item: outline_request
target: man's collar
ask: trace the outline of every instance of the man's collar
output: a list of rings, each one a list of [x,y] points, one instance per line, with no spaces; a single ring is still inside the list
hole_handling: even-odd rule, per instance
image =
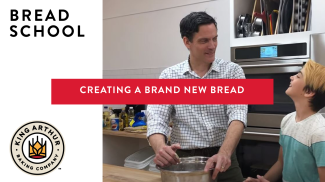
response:
[[[186,73],[191,71],[190,64],[189,63],[189,59],[185,61],[184,60],[184,65],[182,70],[181,73],[183,75]]]
[[[192,71],[190,65],[190,57],[189,55],[188,60],[187,59],[184,63],[183,69],[181,70],[181,74],[183,75],[187,72],[188,72]],[[218,72],[220,71],[220,67],[219,69],[217,61],[216,57],[212,64],[209,70],[210,73],[210,70],[214,70],[214,71]]]
[[[220,72],[220,67],[218,66],[218,62],[216,57],[212,64],[211,69],[217,72]]]

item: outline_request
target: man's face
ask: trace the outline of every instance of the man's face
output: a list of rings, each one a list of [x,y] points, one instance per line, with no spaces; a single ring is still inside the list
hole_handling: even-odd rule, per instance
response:
[[[305,85],[305,83],[303,78],[305,71],[304,73],[304,69],[302,69],[299,73],[290,77],[291,82],[287,90],[286,89],[286,94],[292,98],[293,99],[305,98],[304,97],[305,93],[303,89],[304,89]]]
[[[184,39],[184,43],[186,46],[190,51],[192,56],[196,59],[207,63],[211,63],[214,61],[215,57],[215,53],[217,46],[217,30],[214,24],[211,24],[207,25],[202,25],[199,27],[199,31],[193,35],[193,39],[191,43],[185,36]]]

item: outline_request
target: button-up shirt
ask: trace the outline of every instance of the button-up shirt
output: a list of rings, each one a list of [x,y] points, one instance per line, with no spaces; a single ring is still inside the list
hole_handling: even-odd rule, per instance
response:
[[[179,143],[182,149],[193,149],[211,147],[221,146],[224,140],[228,127],[232,121],[237,120],[241,121],[246,128],[247,118],[247,105],[148,105],[147,110],[147,137],[155,133],[163,134],[166,139],[169,132],[169,123],[172,119],[173,125],[171,135],[170,137],[171,143]],[[202,78],[193,71],[191,70],[188,59],[163,71],[160,76],[160,79],[245,79],[245,75],[242,69],[239,65],[232,62],[216,58],[212,64],[209,70]]]

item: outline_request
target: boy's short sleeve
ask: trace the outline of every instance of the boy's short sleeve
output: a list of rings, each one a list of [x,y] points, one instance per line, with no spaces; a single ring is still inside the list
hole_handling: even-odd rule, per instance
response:
[[[313,145],[311,145],[313,153],[317,166],[318,167],[325,167],[325,154],[324,156],[325,150],[325,127],[324,127],[317,129],[313,134],[311,140],[312,144]]]
[[[293,113],[290,113],[288,114],[282,119],[280,127],[280,132],[279,143],[282,147],[284,143],[283,138],[283,132],[285,128],[286,127],[288,122],[289,122],[289,120]]]

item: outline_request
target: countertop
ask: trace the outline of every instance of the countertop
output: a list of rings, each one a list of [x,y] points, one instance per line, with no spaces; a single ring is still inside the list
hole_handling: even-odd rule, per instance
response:
[[[106,164],[103,164],[103,182],[161,182],[161,177],[160,173],[153,172],[135,169],[124,167]]]

